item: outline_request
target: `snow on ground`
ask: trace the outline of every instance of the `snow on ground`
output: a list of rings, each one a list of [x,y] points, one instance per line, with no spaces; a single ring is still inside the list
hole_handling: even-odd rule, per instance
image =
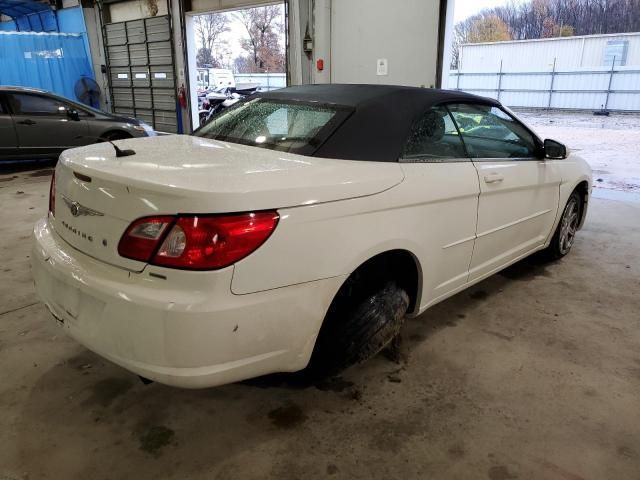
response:
[[[620,114],[612,113],[609,117],[595,116],[590,113],[532,111],[522,112],[517,114],[543,138],[552,138],[566,144],[572,151],[586,160],[593,168],[594,187],[640,193],[640,114]]]

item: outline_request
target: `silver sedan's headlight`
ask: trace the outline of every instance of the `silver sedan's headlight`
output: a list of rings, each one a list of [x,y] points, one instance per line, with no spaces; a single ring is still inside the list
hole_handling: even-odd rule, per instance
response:
[[[145,132],[147,136],[155,136],[156,134],[155,130],[149,125],[143,122],[141,122],[137,125],[135,125],[131,124],[131,128],[138,131]]]

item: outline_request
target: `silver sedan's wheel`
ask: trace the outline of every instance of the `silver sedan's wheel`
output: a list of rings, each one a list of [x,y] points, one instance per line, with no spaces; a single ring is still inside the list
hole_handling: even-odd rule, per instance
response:
[[[566,255],[572,247],[579,224],[579,216],[580,214],[579,201],[576,197],[572,196],[566,206],[560,223],[560,230],[558,240],[558,250],[561,255]]]

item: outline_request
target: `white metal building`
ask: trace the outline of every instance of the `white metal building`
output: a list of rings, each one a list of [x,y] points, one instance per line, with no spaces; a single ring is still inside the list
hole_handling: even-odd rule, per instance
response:
[[[448,87],[484,96],[496,98],[508,106],[517,107],[594,110],[640,111],[640,33],[617,34],[473,44],[466,44],[461,47],[460,70],[450,72]]]
[[[461,46],[459,70],[463,72],[498,72],[502,61],[502,71],[522,72],[551,70],[556,59],[556,70],[572,70],[588,67],[611,67],[615,56],[615,66],[627,66],[640,65],[640,32],[634,33],[582,36],[542,39],[487,43],[465,44]]]

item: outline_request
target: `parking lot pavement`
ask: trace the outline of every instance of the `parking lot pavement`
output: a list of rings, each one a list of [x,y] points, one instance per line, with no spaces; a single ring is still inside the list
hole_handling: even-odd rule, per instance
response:
[[[331,381],[305,386],[278,375],[212,389],[188,391],[153,384],[144,386],[135,376],[94,355],[65,336],[35,296],[29,272],[30,234],[33,223],[46,212],[50,169],[0,176],[0,259],[0,479],[244,479],[343,478],[636,479],[640,477],[640,430],[638,420],[640,389],[640,330],[638,324],[640,277],[640,221],[640,204],[593,198],[587,221],[570,255],[555,265],[524,261],[433,308],[405,325],[399,365],[381,355]]]
[[[535,129],[538,134],[545,138],[553,138],[566,144],[573,151],[584,158],[591,166],[593,170],[595,188],[640,193],[640,161],[638,161],[638,148],[640,144],[640,115],[612,113],[609,117],[603,116],[595,116],[589,112],[583,113],[539,110],[519,112],[519,116]]]

